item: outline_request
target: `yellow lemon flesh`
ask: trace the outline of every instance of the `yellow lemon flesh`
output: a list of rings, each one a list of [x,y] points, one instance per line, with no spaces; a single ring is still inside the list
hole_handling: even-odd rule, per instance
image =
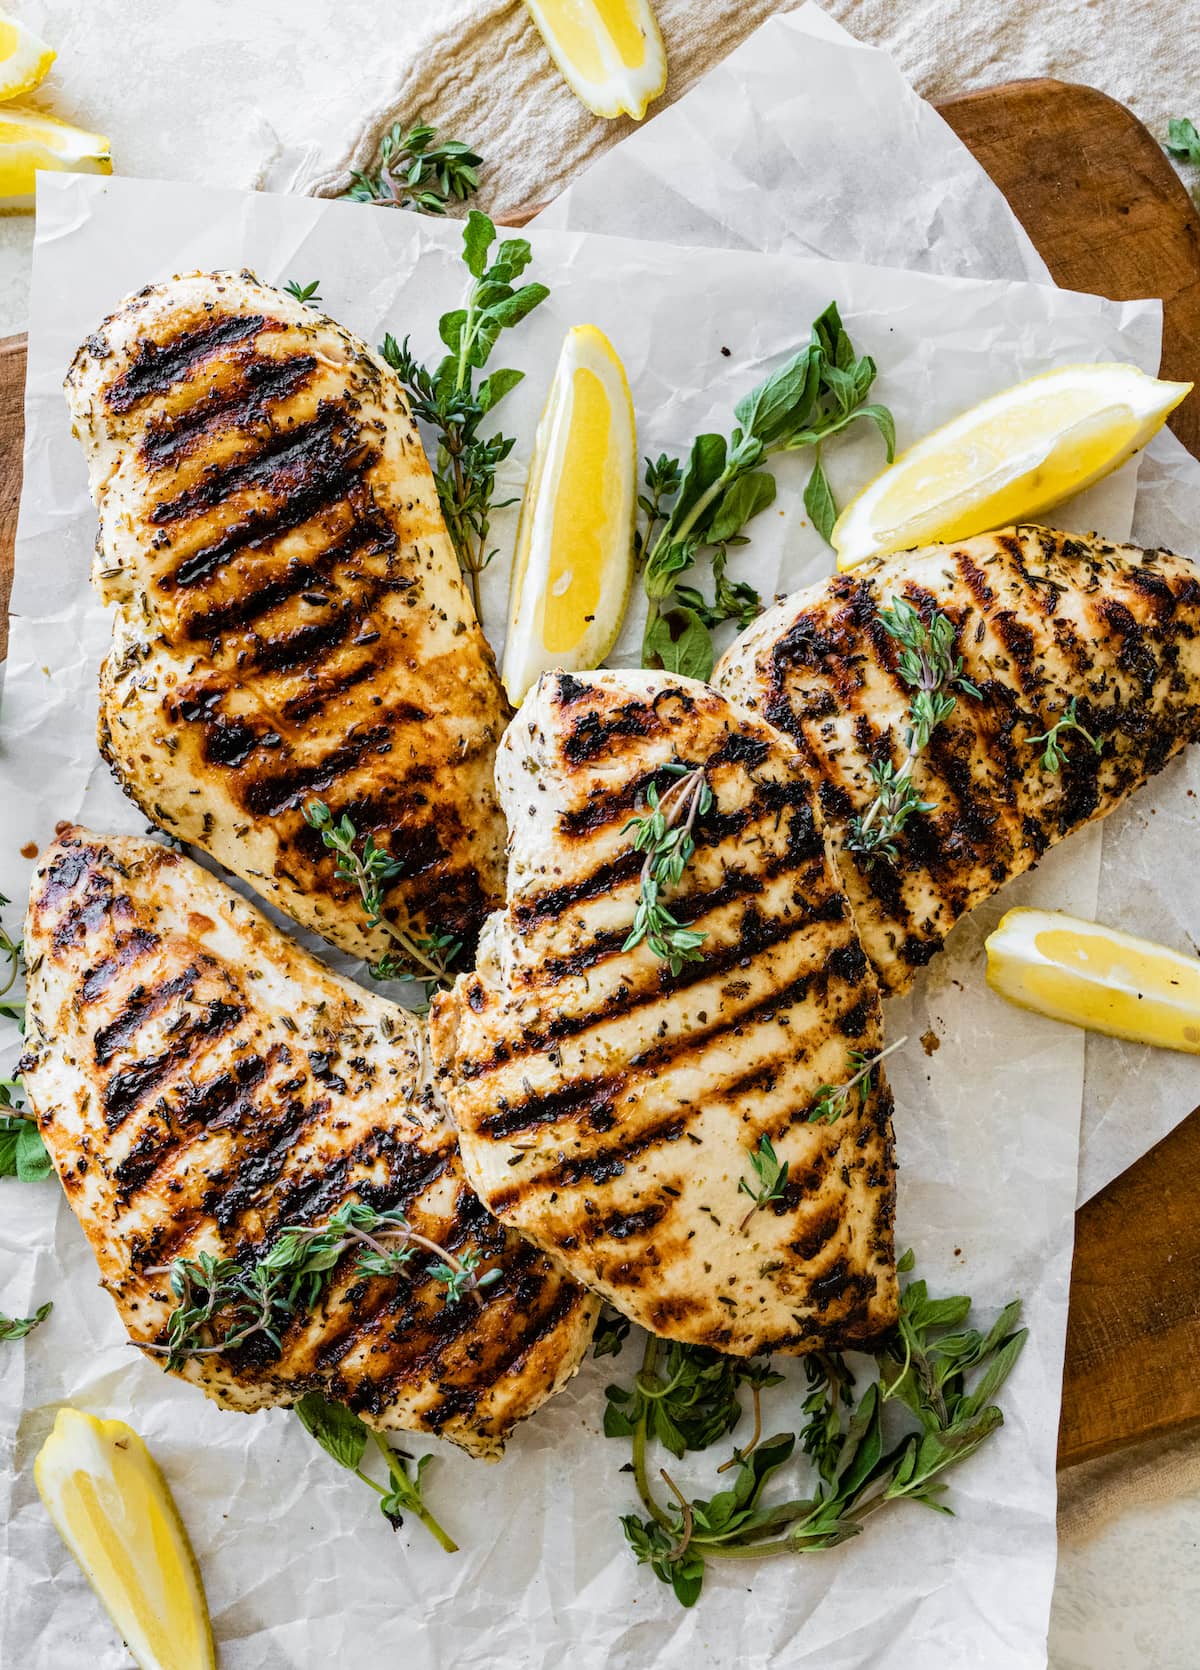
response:
[[[78,128],[37,111],[18,106],[0,106],[0,213],[26,212],[33,209],[35,202],[35,175],[38,170],[111,174],[108,138]]]
[[[1160,381],[1127,364],[1064,366],[994,396],[937,430],[900,456],[843,511],[831,533],[840,571],[871,558],[929,543],[953,541],[1034,518],[1110,474],[1150,440],[1194,385]]]
[[[57,54],[29,28],[0,8],[0,101],[12,100],[30,91],[44,80]]]
[[[988,984],[1013,1003],[1060,1021],[1143,1044],[1200,1054],[1200,962],[1124,932],[1055,912],[1021,908],[1010,910],[986,941]]]
[[[141,1438],[122,1421],[104,1420],[64,1407],[35,1462],[35,1482],[56,1527],[92,1586],[140,1670],[214,1670],[215,1656],[207,1607],[194,1555],[164,1478]]]
[[[501,675],[510,699],[517,706],[539,675],[552,669],[575,671],[599,667],[618,636],[633,578],[632,535],[636,501],[636,434],[632,398],[620,359],[605,335],[593,326],[578,326],[567,333],[538,430],[519,525],[510,597],[508,626]]]
[[[561,73],[584,105],[595,115],[610,118],[625,114],[641,121],[649,103],[663,91],[668,74],[664,44],[649,0],[524,0],[527,7]]]

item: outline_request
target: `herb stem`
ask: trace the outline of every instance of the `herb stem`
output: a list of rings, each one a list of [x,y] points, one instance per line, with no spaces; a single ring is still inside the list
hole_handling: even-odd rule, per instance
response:
[[[455,1553],[459,1551],[459,1547],[430,1512],[413,1486],[394,1451],[379,1432],[372,1430],[372,1437],[386,1460],[390,1476],[396,1489],[404,1499],[407,1510],[413,1513],[446,1552]]]

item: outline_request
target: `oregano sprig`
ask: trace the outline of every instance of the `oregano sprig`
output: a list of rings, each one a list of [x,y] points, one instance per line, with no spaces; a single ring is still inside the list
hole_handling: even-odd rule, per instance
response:
[[[397,122],[382,139],[377,169],[352,171],[352,186],[342,196],[348,200],[393,207],[406,207],[432,215],[444,215],[453,203],[466,201],[478,188],[483,159],[461,140],[439,140],[437,128],[424,122],[407,129]]]
[[[895,423],[887,407],[866,401],[877,372],[871,356],[858,356],[834,303],[813,323],[809,343],[736,405],[732,435],[702,434],[695,439],[685,465],[663,454],[657,461],[646,460],[645,491],[638,498],[644,521],[637,543],[648,607],[641,662],[707,680],[714,664],[712,628],[727,619],[745,627],[762,606],[757,592],[744,582],[730,583],[725,575],[728,548],[746,542],[745,526],[774,502],[777,485],[764,464],[774,456],[812,448],[815,461],[804,500],[816,528],[828,541],[836,515],[836,504],[822,464],[821,445],[863,417],[875,424],[884,440],[889,462],[895,453]],[[713,551],[714,597],[710,604],[695,587],[679,583],[705,548]]]
[[[682,925],[662,899],[664,889],[677,887],[695,850],[694,825],[711,808],[712,796],[703,767],[690,768],[675,761],[662,769],[676,776],[676,780],[661,798],[653,782],[647,792],[647,811],[628,821],[621,833],[633,830],[633,849],[646,853],[639,881],[639,897],[631,930],[621,949],[628,951],[645,940],[653,955],[666,962],[673,976],[678,975],[684,965],[698,959],[706,933]]]
[[[966,1296],[931,1299],[924,1281],[911,1281],[902,1290],[897,1326],[871,1351],[876,1375],[858,1396],[856,1375],[841,1356],[825,1353],[806,1360],[807,1387],[801,1429],[758,1438],[761,1419],[756,1409],[755,1441],[734,1453],[718,1472],[734,1471],[733,1483],[709,1496],[688,1497],[665,1468],[658,1471],[665,1493],[655,1485],[647,1449],[656,1440],[676,1456],[716,1441],[733,1428],[739,1416],[738,1387],[751,1378],[738,1358],[716,1365],[704,1348],[670,1345],[662,1367],[663,1342],[650,1335],[633,1388],[609,1387],[604,1432],[631,1438],[633,1479],[644,1511],[623,1516],[621,1524],[633,1555],[673,1589],[682,1606],[698,1600],[709,1562],[810,1554],[836,1546],[863,1531],[868,1519],[894,1502],[909,1500],[946,1514],[944,1475],[980,1447],[1004,1421],[995,1399],[1015,1366],[1028,1334],[1019,1324],[1020,1301],[1007,1304],[986,1333],[968,1325],[972,1301]],[[798,1448],[809,1457],[815,1475],[806,1495],[770,1502],[765,1488]],[[898,1435],[883,1414],[888,1403],[907,1410],[912,1419]],[[780,1379],[762,1362],[751,1366],[764,1386]],[[902,1274],[912,1271],[911,1252],[898,1262]]]
[[[906,598],[897,598],[890,607],[879,609],[876,618],[886,633],[902,646],[897,671],[912,691],[905,735],[905,753],[899,767],[890,759],[874,762],[867,769],[876,794],[869,807],[850,821],[846,846],[868,869],[881,856],[894,862],[899,855],[898,840],[912,815],[936,810],[935,804],[921,800],[912,781],[913,766],[937,727],[950,717],[956,706],[956,691],[980,698],[979,689],[962,674],[962,658],[955,653],[955,627],[943,612],[933,609],[927,618]]]
[[[489,217],[472,209],[463,228],[463,259],[472,280],[464,305],[440,317],[439,335],[448,352],[432,370],[413,357],[407,337],[401,347],[389,333],[379,351],[394,370],[407,390],[415,416],[433,431],[437,440],[434,475],[447,530],[471,589],[477,615],[480,611],[479,576],[494,554],[488,543],[497,469],[514,448],[514,437],[480,434],[484,418],[524,377],[517,369],[496,369],[476,385],[475,373],[483,370],[503,330],[513,328],[550,294],[546,286],[538,282],[515,283],[533,259],[527,239],[506,239],[493,251],[498,232]]]
[[[404,1513],[412,1513],[446,1552],[458,1552],[458,1547],[430,1510],[423,1496],[423,1473],[433,1458],[427,1454],[420,1457],[411,1473],[406,1463],[413,1458],[391,1448],[381,1433],[369,1428],[351,1409],[325,1398],[318,1392],[308,1392],[295,1406],[295,1412],[304,1428],[331,1457],[380,1496],[380,1511],[396,1531],[402,1526]],[[372,1440],[387,1464],[388,1486],[380,1486],[365,1470],[363,1465],[368,1442]]]

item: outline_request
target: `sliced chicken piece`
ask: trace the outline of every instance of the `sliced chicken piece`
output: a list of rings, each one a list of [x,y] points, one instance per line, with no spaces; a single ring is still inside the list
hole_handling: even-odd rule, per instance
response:
[[[716,686],[795,739],[819,785],[820,799],[865,948],[888,991],[903,992],[963,914],[1035,863],[1049,847],[1092,819],[1106,815],[1200,733],[1200,571],[1182,557],[1026,526],[872,562],[794,595],[761,616],[733,645],[715,669]],[[964,675],[981,694],[957,693],[954,714],[936,729],[912,772],[916,793],[932,810],[912,816],[898,839],[898,857],[865,859],[851,850],[852,820],[868,812],[877,791],[867,772],[872,763],[904,761],[912,690],[898,672],[900,647],[880,624],[879,613],[901,597],[929,616],[937,609],[952,621]],[[1099,755],[1079,729],[1058,732],[1064,757],[1056,771],[1043,764],[1044,734],[1068,716],[1072,701],[1078,724],[1100,744]]]
[[[849,1094],[833,1123],[812,1123],[824,1085],[843,1086],[880,1047],[880,996],[854,928],[800,757],[786,738],[700,683],[665,674],[606,672],[580,677],[546,674],[509,727],[498,755],[498,786],[511,831],[508,908],[485,926],[478,969],[436,1002],[430,1038],[470,1181],[490,1209],[554,1255],[570,1273],[657,1334],[742,1355],[848,1345],[894,1321],[892,1101],[880,1068]],[[644,810],[651,787],[667,794],[673,764],[702,769],[714,801],[695,825],[696,852],[667,900],[677,920],[705,934],[698,957],[673,975],[644,942],[626,951],[644,864],[626,824]],[[765,1137],[788,1170],[785,1186],[759,1208],[741,1188]]]
[[[199,273],[147,288],[127,300],[79,349],[65,384],[75,429],[84,446],[101,523],[93,578],[105,601],[116,604],[112,648],[101,670],[99,746],[128,793],[156,824],[209,852],[281,910],[352,954],[376,957],[393,948],[385,927],[368,928],[357,893],[302,816],[305,805],[320,799],[393,852],[404,871],[385,891],[385,915],[420,934],[445,929],[471,950],[484,915],[502,899],[504,829],[493,792],[493,759],[506,710],[495,667],[461,580],[415,423],[394,373],[358,340],[327,317],[244,274]]]
[[[421,1029],[407,1012],[336,977],[290,942],[231,890],[181,854],[140,838],[98,836],[75,827],[46,851],[35,871],[25,935],[29,1003],[23,1081],[54,1164],[133,1342],[162,1348],[174,1303],[168,1279],[172,1261],[206,1252],[252,1265],[288,1225],[320,1226],[347,1200],[405,1213],[411,1227],[456,1258],[473,1249],[502,1279],[455,1300],[431,1273],[440,1258],[421,1249],[401,1277],[358,1277],[353,1251],[344,1252],[326,1292],[312,1308],[297,1306],[276,1350],[261,1333],[231,1351],[189,1358],[178,1372],[227,1408],[246,1411],[292,1403],[311,1388],[352,1406],[374,1427],[440,1433],[475,1454],[496,1455],[508,1430],[570,1378],[590,1339],[597,1304],[527,1242],[490,1219],[464,1179],[453,1130],[439,1113],[426,1082]]]

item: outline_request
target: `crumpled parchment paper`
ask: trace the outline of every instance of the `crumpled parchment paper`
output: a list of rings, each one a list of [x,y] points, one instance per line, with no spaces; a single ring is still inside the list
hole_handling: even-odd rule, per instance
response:
[[[441,1447],[429,1494],[464,1551],[451,1560],[414,1526],[393,1537],[363,1487],[333,1466],[289,1415],[225,1416],[192,1389],[171,1382],[127,1345],[80,1231],[54,1186],[0,1185],[1,1306],[11,1314],[52,1296],[57,1310],[35,1336],[0,1355],[2,1410],[0,1662],[32,1670],[113,1670],[127,1662],[35,1497],[30,1462],[61,1401],[130,1420],[150,1441],[174,1489],[205,1575],[225,1670],[306,1670],[335,1661],[400,1662],[419,1670],[493,1666],[670,1667],[1013,1667],[1041,1666],[1054,1562],[1054,1461],[1076,1174],[1082,1038],[991,1001],[981,986],[982,912],[890,1026],[914,1040],[893,1062],[902,1180],[898,1233],[935,1289],[972,1292],[987,1320],[1012,1294],[1022,1295],[1033,1337],[1005,1394],[1006,1428],[952,1480],[953,1521],[905,1505],[878,1519],[861,1541],[816,1559],[712,1571],[701,1604],[688,1614],[626,1551],[616,1517],[634,1506],[623,1445],[600,1437],[603,1383],[632,1374],[637,1353],[585,1367],[571,1388],[516,1434],[504,1463],[490,1469]],[[134,832],[144,826],[94,753],[95,679],[109,627],[86,582],[96,523],[59,386],[74,347],[127,290],[191,267],[248,265],[270,282],[318,277],[328,310],[373,342],[388,328],[433,354],[437,317],[461,291],[457,227],[348,205],[118,180],[46,177],[42,182],[30,342],[25,479],[0,761],[0,888],[20,900],[31,868],[19,848],[46,840],[61,817]],[[1157,361],[1158,304],[1111,304],[1031,284],[975,282],[861,266],[533,230],[534,269],[553,294],[496,356],[529,372],[498,416],[519,441],[509,472],[517,489],[564,328],[588,320],[608,330],[630,373],[645,452],[682,449],[698,429],[727,426],[737,396],[806,337],[810,320],[836,296],[853,338],[882,365],[878,391],[910,439],[971,401],[1067,358]],[[797,462],[737,560],[767,594],[827,565],[828,555],[802,517],[803,462]],[[1010,894],[1087,911],[1095,895],[1096,840],[1083,837]],[[1128,531],[1135,477],[1128,468],[1076,508],[1076,525]],[[879,441],[866,433],[829,452],[829,474],[843,493],[879,462]],[[766,1417],[776,1428],[799,1425],[802,1376],[793,1364]],[[506,554],[487,578],[485,624],[498,633]],[[684,1481],[711,1479],[716,1455],[680,1467]],[[512,543],[512,517],[496,525],[502,552]],[[914,162],[927,137],[910,131]]]

